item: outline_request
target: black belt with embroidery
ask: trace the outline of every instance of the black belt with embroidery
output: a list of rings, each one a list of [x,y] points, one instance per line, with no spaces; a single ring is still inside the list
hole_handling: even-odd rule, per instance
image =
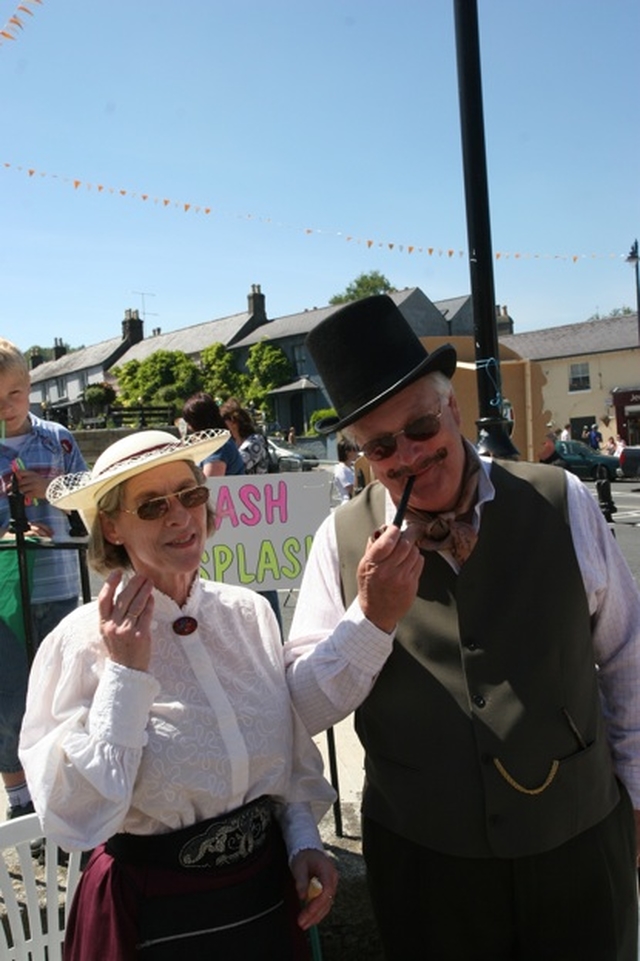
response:
[[[139,835],[122,833],[115,835],[106,842],[105,850],[117,860],[129,864],[189,870],[198,869],[216,869],[232,867],[258,853],[266,842],[273,819],[273,803],[270,797],[263,796],[220,817],[209,819],[179,830],[163,834]]]

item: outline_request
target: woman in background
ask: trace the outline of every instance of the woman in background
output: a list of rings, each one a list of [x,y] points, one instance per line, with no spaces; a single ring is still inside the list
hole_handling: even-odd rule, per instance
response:
[[[182,416],[190,432],[195,432],[210,429],[226,429],[225,423],[217,403],[208,393],[201,392],[193,395],[186,401],[182,412]],[[234,440],[230,437],[221,448],[210,455],[199,465],[206,477],[210,477],[245,474],[244,461]]]
[[[240,405],[236,398],[230,398],[221,406],[220,411],[226,427],[230,431],[243,459],[246,474],[261,474],[268,473],[268,451],[265,437],[257,431],[252,417],[248,410]]]
[[[357,447],[354,443],[342,438],[337,443],[338,463],[334,466],[333,476],[334,486],[341,503],[349,501],[353,495],[355,480],[354,465],[359,453]]]

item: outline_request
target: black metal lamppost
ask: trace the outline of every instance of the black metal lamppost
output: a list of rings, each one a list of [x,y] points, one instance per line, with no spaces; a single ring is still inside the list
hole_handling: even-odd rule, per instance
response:
[[[477,450],[482,453],[501,458],[515,459],[519,453],[509,438],[507,421],[503,414],[503,408],[493,273],[482,98],[478,24],[476,0],[454,0],[456,44],[469,255],[479,409]]]
[[[640,285],[639,262],[639,257],[638,240],[636,239],[632,245],[629,254],[626,259],[626,262],[634,265],[635,269],[636,301],[638,332],[638,338],[640,344]]]

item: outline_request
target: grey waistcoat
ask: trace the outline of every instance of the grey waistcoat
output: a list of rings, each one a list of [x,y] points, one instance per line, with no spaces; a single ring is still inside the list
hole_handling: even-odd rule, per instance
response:
[[[495,500],[485,505],[477,545],[458,576],[437,552],[427,552],[417,598],[398,628],[393,649],[372,690],[356,713],[356,728],[366,753],[363,813],[403,836],[440,852],[469,857],[516,857],[550,850],[605,818],[619,800],[600,708],[587,600],[566,517],[565,475],[561,469],[505,462],[492,464],[491,478],[496,490]],[[335,514],[344,598],[347,605],[357,595],[356,568],[370,533],[384,522],[384,489],[375,482]]]

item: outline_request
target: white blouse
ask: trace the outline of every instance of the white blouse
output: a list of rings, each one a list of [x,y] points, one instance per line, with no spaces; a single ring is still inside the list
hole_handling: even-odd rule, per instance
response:
[[[323,848],[316,825],[336,796],[322,774],[322,758],[291,704],[285,679],[279,630],[268,602],[251,590],[197,579],[184,607],[155,590],[152,655],[148,673],[111,662],[99,634],[97,602],[82,606],[62,621],[40,646],[32,668],[20,744],[20,755],[34,803],[45,832],[67,850],[92,848],[117,832],[148,834],[168,832],[219,815],[267,793],[283,804],[278,813],[290,855],[301,848]],[[182,637],[172,630],[175,619],[185,616],[196,618],[197,629]]]

